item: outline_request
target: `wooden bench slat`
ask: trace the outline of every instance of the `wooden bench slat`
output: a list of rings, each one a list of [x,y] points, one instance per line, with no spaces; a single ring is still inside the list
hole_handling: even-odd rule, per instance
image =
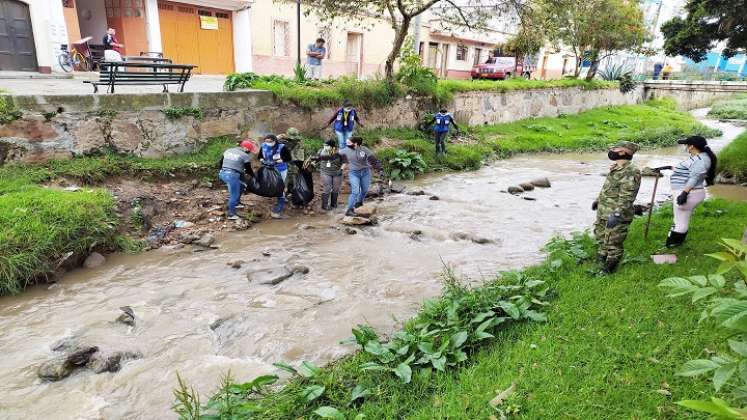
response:
[[[173,84],[181,85],[180,92],[184,90],[184,84],[190,79],[192,69],[198,66],[190,65],[169,64],[163,63],[137,62],[119,62],[115,63],[104,62],[100,63],[99,81],[83,81],[94,86],[94,92],[97,92],[98,86],[103,85],[109,86],[108,91],[113,94],[115,85],[163,85],[165,93],[167,90],[166,85]]]

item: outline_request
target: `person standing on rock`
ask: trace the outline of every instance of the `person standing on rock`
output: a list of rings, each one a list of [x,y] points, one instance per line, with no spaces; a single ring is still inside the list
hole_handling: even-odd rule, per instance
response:
[[[708,145],[706,139],[701,136],[690,136],[677,142],[684,145],[689,157],[675,166],[666,166],[655,169],[660,170],[673,170],[670,180],[673,202],[673,209],[674,221],[673,226],[667,237],[666,246],[672,248],[680,245],[685,241],[689,228],[689,222],[693,211],[705,198],[705,185],[713,185],[716,173],[717,158]]]
[[[290,152],[286,145],[279,142],[277,137],[273,134],[268,134],[264,139],[260,152],[260,160],[263,165],[275,168],[280,174],[284,182],[287,178],[288,172],[288,164],[292,159]],[[282,219],[286,200],[284,193],[278,199],[276,204],[271,211],[271,217],[274,219]]]
[[[446,154],[446,148],[445,146],[450,129],[453,124],[458,134],[459,128],[452,114],[445,108],[441,108],[426,125],[426,127],[434,126],[434,130],[436,153],[439,158]]]
[[[338,203],[338,198],[342,183],[343,170],[342,172],[343,158],[338,152],[337,143],[333,140],[328,140],[313,159],[319,162],[319,166],[320,178],[322,186],[321,205],[322,210],[333,210],[337,209]]]
[[[349,165],[349,180],[351,191],[345,216],[355,216],[354,209],[362,206],[370,186],[372,174],[370,169],[374,169],[381,175],[383,172],[383,166],[381,162],[372,151],[363,145],[363,139],[360,137],[353,137],[347,140],[347,147],[338,152],[345,164]]]
[[[258,146],[250,139],[245,139],[240,142],[238,146],[226,150],[223,154],[219,162],[219,178],[227,185],[229,193],[227,208],[227,220],[237,220],[239,218],[236,212],[240,199],[241,195],[247,185],[246,174],[253,178],[254,174],[251,166],[252,154],[256,155],[259,150]]]
[[[603,265],[602,273],[607,274],[614,272],[622,259],[624,250],[623,245],[634,216],[634,202],[641,184],[641,171],[631,163],[634,154],[638,151],[639,147],[636,143],[621,141],[613,146],[608,152],[608,158],[614,162],[608,174],[598,197],[592,204],[592,210],[596,210],[597,214],[596,222],[594,226],[594,234],[599,244],[598,253],[599,260]]]
[[[352,137],[356,124],[363,127],[358,115],[358,111],[353,106],[349,100],[345,100],[340,108],[332,116],[325,127],[329,126],[334,122],[334,130],[338,139],[339,149],[342,150],[347,146],[347,140]]]

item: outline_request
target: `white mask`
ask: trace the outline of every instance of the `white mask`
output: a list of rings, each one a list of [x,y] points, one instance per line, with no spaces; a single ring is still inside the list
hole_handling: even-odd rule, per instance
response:
[[[344,108],[345,113],[346,112],[348,112],[352,111],[352,108],[351,107],[348,107]]]
[[[275,146],[276,142],[267,142],[264,144],[268,144],[266,145],[273,147],[271,146]]]

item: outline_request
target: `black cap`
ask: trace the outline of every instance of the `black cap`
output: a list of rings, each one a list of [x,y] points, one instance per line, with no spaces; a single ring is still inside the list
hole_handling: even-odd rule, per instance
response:
[[[704,150],[708,145],[706,140],[704,137],[696,135],[697,136],[690,136],[686,138],[678,140],[678,144],[694,145],[698,150]]]
[[[267,134],[264,138],[264,140],[278,141],[278,137],[276,135],[272,134]]]

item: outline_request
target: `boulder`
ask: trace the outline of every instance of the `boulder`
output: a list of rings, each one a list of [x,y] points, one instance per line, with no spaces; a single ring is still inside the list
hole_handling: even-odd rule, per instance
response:
[[[295,265],[297,266],[292,267],[290,271],[291,271],[295,274],[300,274],[304,275],[309,273],[310,271],[309,267],[301,265]]]
[[[177,241],[183,244],[190,244],[200,239],[201,234],[194,232],[185,232],[187,233],[182,233],[177,237]]]
[[[216,239],[214,235],[210,233],[205,233],[197,240],[193,242],[193,245],[197,245],[202,247],[209,248],[214,244]]]
[[[524,192],[523,188],[519,186],[510,186],[507,191],[511,194],[519,194]]]
[[[358,231],[357,230],[350,227],[346,227],[344,230],[344,232],[350,235],[354,235],[358,233]]]
[[[134,312],[130,306],[124,306],[119,308],[123,313],[119,315],[119,316],[115,321],[129,326],[135,326],[135,317]]]
[[[735,176],[730,173],[726,171],[721,171],[715,178],[715,183],[718,184],[736,184],[737,180]]]
[[[241,260],[237,260],[229,262],[228,261],[227,265],[234,269],[240,269],[243,264],[243,261]]]
[[[86,259],[84,263],[84,267],[89,268],[95,268],[100,266],[104,264],[106,260],[104,256],[96,252],[92,252]]]
[[[109,354],[105,354],[97,353],[92,356],[85,366],[98,374],[106,372],[116,372],[120,370],[122,363],[128,360],[133,360],[142,358],[142,354],[138,352],[121,351],[117,351]]]
[[[42,364],[38,369],[37,374],[41,379],[49,381],[58,381],[70,375],[75,370],[87,364],[93,355],[98,351],[98,347],[92,346],[85,346],[76,348],[64,356],[57,357]]]
[[[532,197],[525,196],[521,198],[525,199],[523,200],[532,201],[536,201],[536,198]]]
[[[432,201],[437,201],[441,198],[435,195],[432,196],[428,199]]]
[[[481,237],[474,236],[469,239],[474,243],[479,244],[490,244],[495,242],[493,240],[482,237]]]
[[[344,225],[353,226],[373,225],[373,221],[371,219],[357,216],[346,216],[341,219],[340,223]]]
[[[530,183],[522,183],[518,185],[525,191],[530,191],[534,190],[535,186]]]
[[[413,190],[415,191],[411,191],[407,192],[407,195],[416,196],[420,196],[425,195],[425,192],[422,190]]]
[[[276,285],[293,276],[294,272],[285,267],[271,267],[269,268],[259,269],[245,273],[247,278],[251,282],[270,285]]]
[[[539,178],[531,181],[531,184],[535,186],[535,187],[544,188],[550,188],[551,184],[548,178],[544,177],[545,178]]]
[[[377,210],[376,206],[375,206],[371,204],[364,204],[364,205],[355,209],[355,215],[361,217],[365,218],[369,218],[375,214]]]

